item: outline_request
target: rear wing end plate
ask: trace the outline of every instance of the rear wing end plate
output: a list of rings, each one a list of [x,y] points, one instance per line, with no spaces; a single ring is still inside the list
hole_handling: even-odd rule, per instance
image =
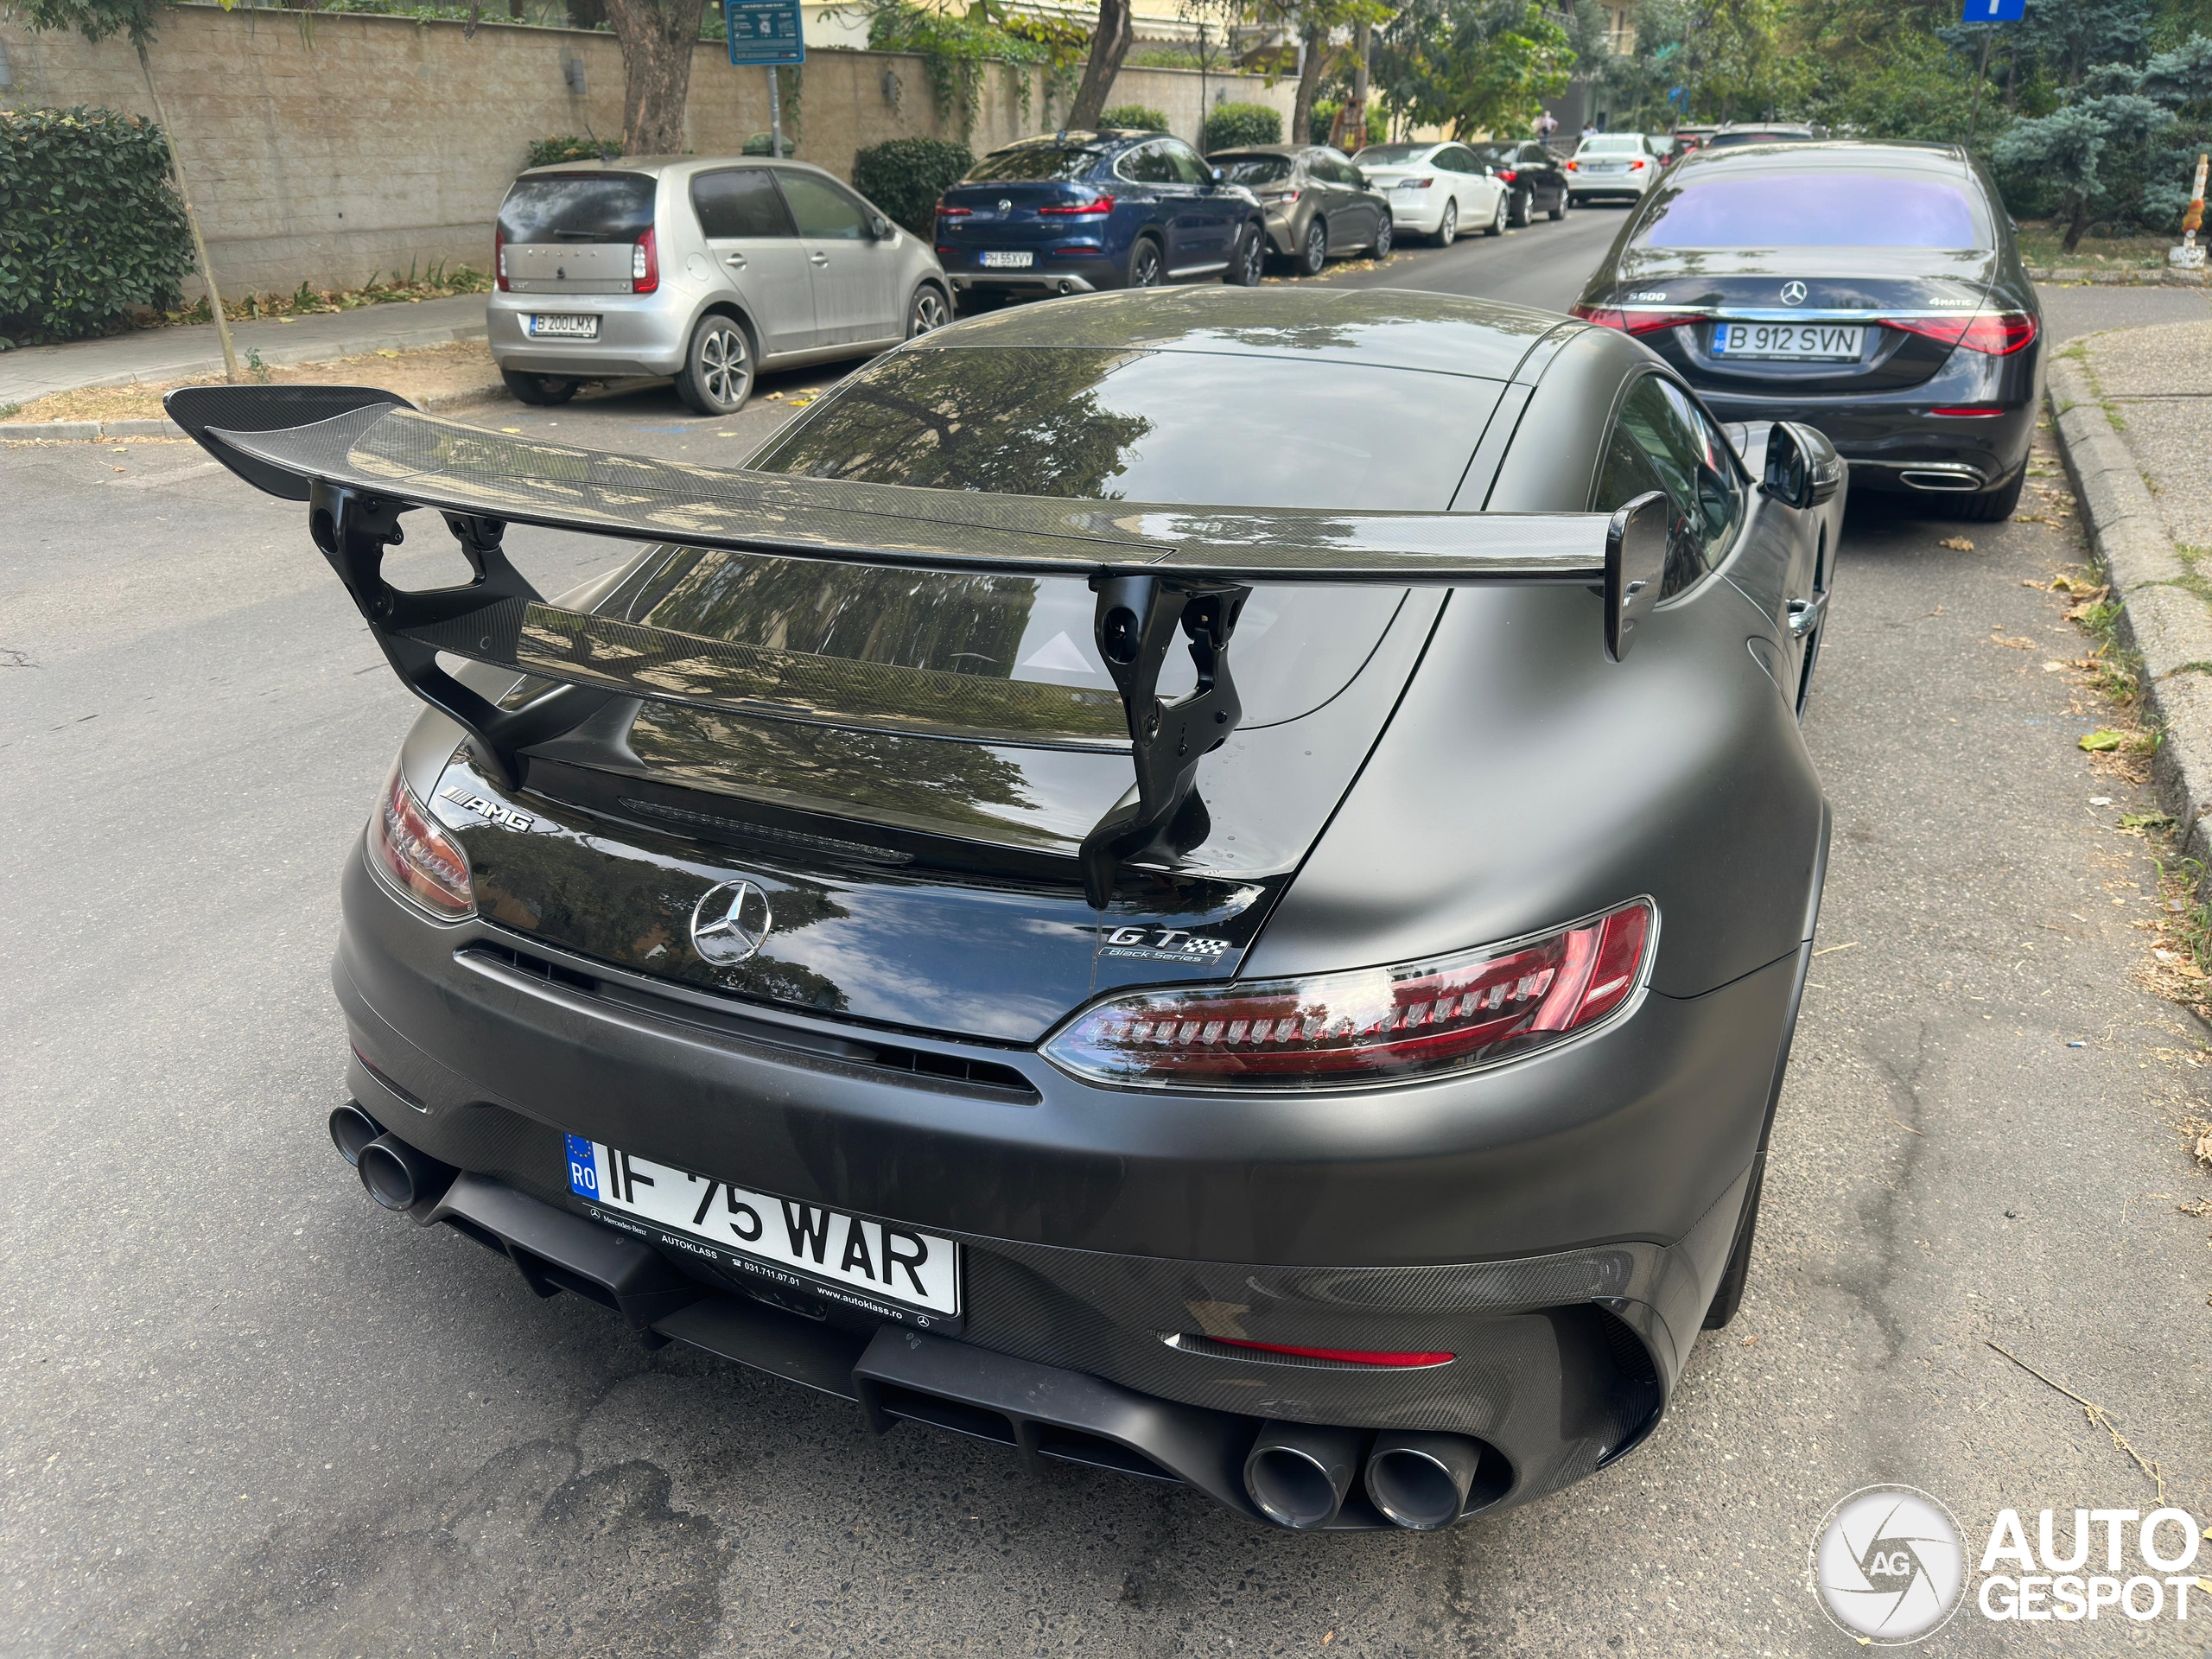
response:
[[[1469,514],[1211,508],[924,489],[696,466],[512,437],[423,415],[386,392],[340,387],[207,387],[171,391],[164,407],[211,454],[257,489],[308,504],[309,531],[408,690],[461,725],[490,771],[518,786],[527,748],[571,730],[619,696],[758,712],[764,683],[842,723],[897,727],[913,698],[912,671],[899,671],[899,693],[869,664],[764,651],[549,607],[503,553],[505,528],[513,523],[777,556],[1003,575],[1084,576],[1096,596],[1093,628],[1121,703],[1116,711],[1097,693],[950,673],[927,689],[968,728],[1014,743],[1071,730],[1133,754],[1135,785],[1083,843],[1085,892],[1103,909],[1121,863],[1175,855],[1204,837],[1205,812],[1193,790],[1198,761],[1235,731],[1241,713],[1227,652],[1244,599],[1259,582],[1446,586],[1564,582],[1603,590],[1605,655],[1618,662],[1657,597],[1670,527],[1657,492],[1607,514]],[[385,550],[402,541],[401,515],[419,508],[441,513],[470,563],[473,581],[420,593],[392,588],[381,574]],[[553,690],[514,709],[495,706],[438,666],[441,652],[556,683]],[[1157,696],[1158,678],[1179,636],[1198,668],[1197,689],[1171,702]]]

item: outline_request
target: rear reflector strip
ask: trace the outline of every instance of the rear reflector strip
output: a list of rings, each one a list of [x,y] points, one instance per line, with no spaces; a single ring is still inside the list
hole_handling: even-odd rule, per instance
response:
[[[1279,1344],[1242,1339],[1217,1337],[1205,1339],[1217,1345],[1290,1357],[1388,1368],[1413,1368],[1433,1366],[1448,1363],[1456,1357],[1449,1351],[1359,1351]]]

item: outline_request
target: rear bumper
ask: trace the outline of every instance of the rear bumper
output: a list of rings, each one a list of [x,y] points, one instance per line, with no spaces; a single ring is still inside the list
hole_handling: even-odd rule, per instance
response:
[[[688,345],[688,311],[656,296],[556,296],[494,293],[486,308],[487,340],[496,365],[502,370],[587,379],[673,375],[682,368]],[[524,318],[540,311],[590,314],[600,317],[600,336],[593,341],[534,340],[525,333]]]
[[[1401,200],[1394,192],[1390,200],[1392,220],[1395,228],[1420,234],[1433,234],[1441,226],[1445,207],[1450,197],[1440,194],[1433,198],[1416,197]]]
[[[1999,405],[1996,415],[1938,417],[1929,413],[1929,392],[1916,388],[1910,402],[1896,397],[1881,402],[1815,399],[1781,402],[1700,389],[1700,396],[1719,420],[1727,421],[1785,420],[1804,423],[1823,432],[1851,467],[1852,489],[1928,493],[1990,491],[2005,484],[2024,465],[2032,442],[2037,404],[2032,398]]]
[[[1584,1476],[1646,1434],[1675,1383],[1724,1266],[1777,1080],[1777,1051],[1806,960],[1802,951],[1695,1000],[1649,995],[1632,1016],[1597,1038],[1448,1084],[1313,1101],[1180,1099],[1076,1084],[1027,1050],[957,1045],[909,1033],[898,1040],[1016,1070],[1035,1084],[1034,1102],[780,1047],[776,1027],[855,1033],[852,1026],[738,1004],[753,1036],[653,996],[651,983],[481,924],[433,927],[387,896],[355,856],[344,880],[345,929],[333,976],[358,1055],[348,1074],[355,1096],[401,1139],[609,1239],[568,1190],[563,1134],[573,1133],[762,1191],[958,1236],[967,1253],[963,1346],[1231,1419],[1247,1445],[1255,1419],[1473,1434],[1501,1453],[1513,1471],[1495,1502],[1522,1502]],[[1452,1353],[1450,1363],[1407,1370],[1254,1357],[1217,1337],[1325,1349]],[[670,1270],[753,1316],[760,1286],[688,1258]],[[821,1327],[874,1339],[864,1315],[824,1302]]]

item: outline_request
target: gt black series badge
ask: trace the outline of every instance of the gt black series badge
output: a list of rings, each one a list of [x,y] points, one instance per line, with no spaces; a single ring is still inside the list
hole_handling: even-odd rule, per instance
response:
[[[715,965],[734,965],[747,960],[757,952],[773,926],[766,895],[748,880],[737,880],[713,887],[698,900],[690,927],[694,947],[703,959]]]
[[[1156,926],[1122,925],[1103,931],[1101,940],[1101,953],[1104,956],[1185,962],[1209,962],[1232,949],[1230,940],[1196,934],[1188,931]]]

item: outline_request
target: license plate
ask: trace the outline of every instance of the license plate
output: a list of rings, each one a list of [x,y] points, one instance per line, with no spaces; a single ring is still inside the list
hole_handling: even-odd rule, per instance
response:
[[[572,1135],[566,1138],[571,1191],[594,1206],[594,1217],[658,1242],[883,1317],[938,1330],[957,1323],[961,1311],[961,1249],[950,1239],[736,1186]]]
[[[1818,324],[1721,322],[1714,326],[1713,352],[1715,356],[1777,360],[1856,361],[1862,354],[1863,327]]]
[[[531,338],[556,338],[595,340],[599,332],[601,318],[595,315],[563,314],[536,314],[530,318],[528,331]]]
[[[994,251],[982,252],[981,258],[982,267],[988,269],[1032,269],[1034,257],[1032,251]]]

